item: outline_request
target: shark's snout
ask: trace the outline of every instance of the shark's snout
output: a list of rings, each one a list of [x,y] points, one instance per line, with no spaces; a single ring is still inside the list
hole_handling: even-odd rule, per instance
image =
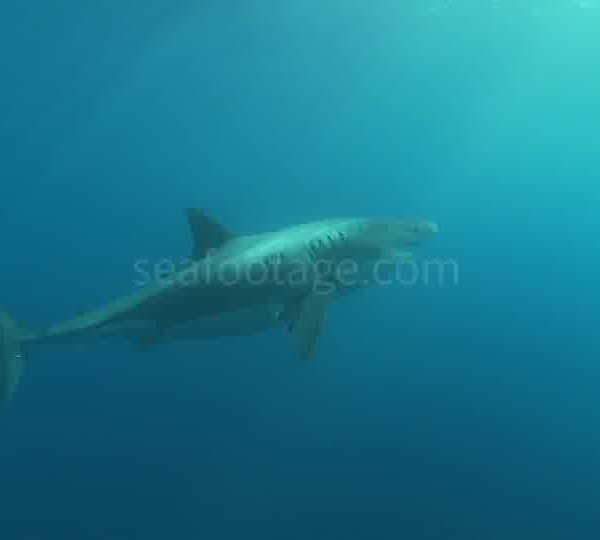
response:
[[[424,228],[429,232],[433,234],[437,234],[439,231],[439,226],[437,222],[433,221],[429,222],[426,222]]]

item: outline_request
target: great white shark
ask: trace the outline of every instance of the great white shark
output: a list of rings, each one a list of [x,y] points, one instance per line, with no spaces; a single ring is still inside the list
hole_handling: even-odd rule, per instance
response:
[[[11,399],[22,373],[28,349],[34,345],[85,338],[122,338],[149,346],[174,339],[211,337],[247,334],[285,324],[288,328],[299,356],[306,359],[312,356],[330,301],[352,290],[377,284],[375,270],[410,256],[411,252],[439,229],[435,222],[402,219],[346,218],[324,220],[289,227],[273,232],[245,235],[235,235],[217,221],[197,209],[189,209],[187,215],[193,242],[193,252],[189,264],[170,275],[159,280],[147,273],[150,284],[124,297],[39,332],[30,331],[20,326],[5,311],[0,311],[0,412]]]

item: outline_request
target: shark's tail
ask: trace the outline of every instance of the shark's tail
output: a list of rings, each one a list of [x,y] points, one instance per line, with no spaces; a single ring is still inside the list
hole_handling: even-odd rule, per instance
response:
[[[11,399],[18,383],[23,369],[25,358],[25,354],[24,347],[28,336],[19,327],[5,312],[0,311],[0,413],[2,413]]]

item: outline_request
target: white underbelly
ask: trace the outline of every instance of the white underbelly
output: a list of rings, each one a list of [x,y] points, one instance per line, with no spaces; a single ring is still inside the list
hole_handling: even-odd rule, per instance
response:
[[[244,336],[266,331],[279,325],[277,314],[280,308],[272,304],[266,304],[242,309],[232,312],[197,319],[176,325],[166,330],[162,337],[164,341],[175,340],[185,340],[208,339],[232,336]]]

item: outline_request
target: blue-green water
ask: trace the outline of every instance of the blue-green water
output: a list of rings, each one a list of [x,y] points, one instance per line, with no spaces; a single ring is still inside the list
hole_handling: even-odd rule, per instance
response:
[[[136,259],[186,256],[190,247],[182,208],[201,206],[236,231],[263,231],[294,223],[340,215],[407,215],[437,220],[441,233],[426,249],[427,255],[454,259],[460,266],[459,284],[370,290],[335,307],[313,363],[299,363],[284,331],[246,338],[172,345],[152,351],[113,345],[58,346],[34,351],[15,401],[0,422],[0,539],[316,539],[595,539],[600,537],[600,346],[598,309],[600,174],[600,3],[568,1],[271,1],[40,2],[0,4],[0,302],[32,327],[43,326],[131,290]]]

